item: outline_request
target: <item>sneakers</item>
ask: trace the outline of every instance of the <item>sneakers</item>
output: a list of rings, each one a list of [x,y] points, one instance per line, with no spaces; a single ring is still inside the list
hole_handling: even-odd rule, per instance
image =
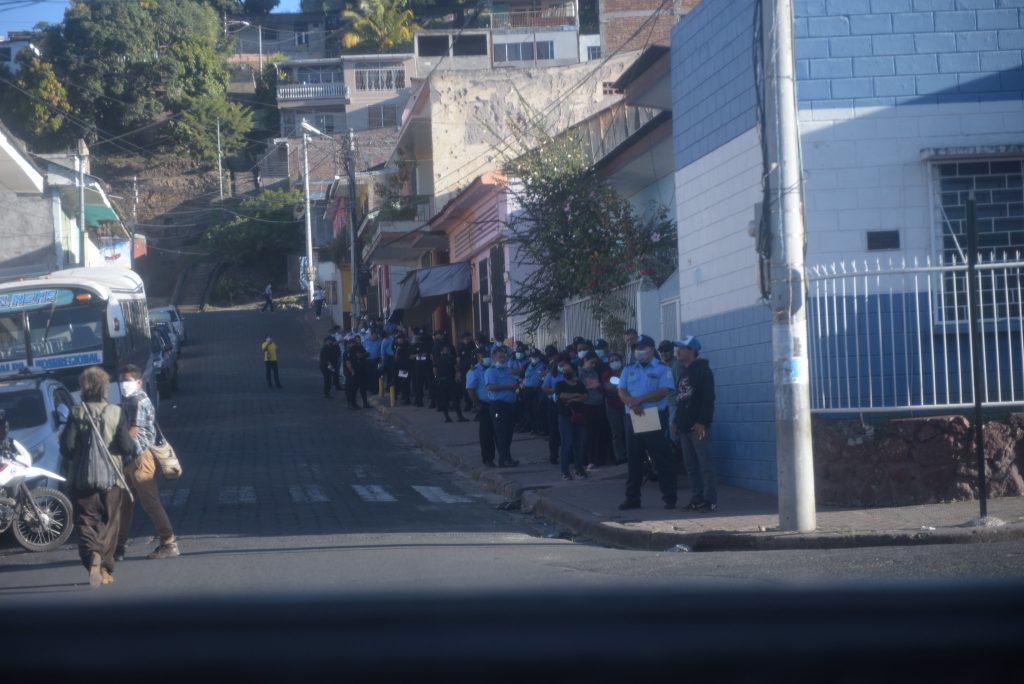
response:
[[[629,510],[638,509],[642,507],[639,501],[633,501],[627,500],[622,503],[618,506],[618,510],[622,511]]]
[[[180,552],[177,546],[176,542],[161,543],[154,551],[146,556],[151,559],[165,559],[180,556]]]
[[[713,512],[717,511],[717,503],[701,502],[694,510],[702,512]]]
[[[125,560],[125,555],[126,555],[124,546],[117,546],[114,553],[114,559],[117,563]]]

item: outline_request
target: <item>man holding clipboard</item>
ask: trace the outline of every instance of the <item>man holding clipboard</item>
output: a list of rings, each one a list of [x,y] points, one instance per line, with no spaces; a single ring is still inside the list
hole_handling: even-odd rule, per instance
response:
[[[650,455],[658,476],[658,480],[666,510],[676,508],[677,499],[675,471],[670,459],[670,446],[665,434],[662,415],[667,406],[666,397],[675,388],[671,368],[655,357],[655,340],[643,334],[636,342],[636,361],[625,368],[621,375],[618,392],[629,418],[625,423],[628,461],[628,471],[625,501],[619,506],[619,510],[637,509],[641,507],[641,488],[643,477],[643,458],[645,449]]]

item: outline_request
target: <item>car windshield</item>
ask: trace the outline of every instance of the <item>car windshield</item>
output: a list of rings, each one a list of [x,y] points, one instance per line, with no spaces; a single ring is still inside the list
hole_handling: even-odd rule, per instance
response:
[[[10,426],[13,430],[37,427],[45,423],[47,418],[42,393],[39,389],[26,389],[7,392],[0,390],[0,409],[5,411]]]
[[[169,323],[173,320],[170,312],[166,310],[161,310],[157,311],[150,311],[149,315],[151,323]]]

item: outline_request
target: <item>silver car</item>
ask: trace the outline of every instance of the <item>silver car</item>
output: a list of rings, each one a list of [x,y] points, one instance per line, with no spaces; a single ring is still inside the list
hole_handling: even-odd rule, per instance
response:
[[[148,310],[151,324],[160,323],[169,323],[178,336],[181,346],[187,343],[187,337],[184,318],[175,306],[167,306]]]
[[[11,429],[11,436],[21,444],[31,455],[35,466],[57,473],[61,472],[62,460],[59,447],[59,438],[72,406],[76,404],[71,392],[60,382],[52,377],[21,372],[17,374],[0,377],[0,408],[5,410]],[[60,482],[39,480],[31,485],[58,488]]]

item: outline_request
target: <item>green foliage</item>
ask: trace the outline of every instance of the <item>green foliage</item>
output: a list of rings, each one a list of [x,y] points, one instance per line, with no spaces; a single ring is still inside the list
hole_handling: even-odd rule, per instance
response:
[[[255,15],[264,15],[269,14],[280,4],[280,0],[243,0],[242,5],[245,13]]]
[[[341,34],[341,44],[346,49],[352,49],[358,46],[361,50],[374,49],[381,53],[393,52],[412,43],[414,32],[420,28],[416,23],[413,13],[409,8],[407,0],[360,0],[357,11],[345,10],[342,15],[351,21],[351,26]]]
[[[209,251],[216,254],[230,264],[270,268],[276,271],[284,271],[286,255],[301,247],[303,243],[302,221],[295,218],[295,207],[304,201],[301,191],[277,191],[265,191],[256,197],[244,199],[240,202],[225,202],[225,209],[229,212],[225,221],[210,228],[203,237],[203,246]]]
[[[246,147],[245,136],[252,130],[253,122],[250,110],[235,102],[230,102],[224,96],[212,97],[194,98],[192,106],[184,110],[180,118],[171,122],[172,137],[179,148],[187,150],[199,158],[215,163],[217,158],[216,128],[219,120],[220,126],[221,148],[224,156]],[[207,133],[211,130],[215,131],[213,137]]]
[[[347,8],[350,3],[346,0],[300,0],[300,11],[314,13],[330,13],[339,12]]]
[[[255,98],[259,113],[254,115],[255,131],[254,136],[260,138],[277,137],[280,130],[280,115],[277,105],[277,95],[278,73],[272,59],[270,63],[265,65],[263,71],[257,78],[255,93]]]
[[[561,315],[564,299],[589,296],[594,317],[611,330],[623,327],[623,303],[615,290],[639,278],[648,278],[659,284],[676,269],[676,227],[665,208],[653,206],[641,215],[612,186],[601,180],[585,158],[583,139],[569,132],[558,136],[540,135],[542,142],[504,166],[510,180],[509,189],[520,210],[508,221],[521,263],[539,266],[525,282],[518,283],[510,303],[510,313],[525,317],[529,328]]]
[[[56,149],[69,141],[56,134],[62,129],[71,110],[66,90],[57,77],[51,65],[42,60],[29,50],[22,50],[15,59],[20,68],[17,74],[12,74],[4,64],[0,70],[0,118],[10,126],[15,134],[27,140],[37,149]]]
[[[254,277],[237,274],[222,274],[217,280],[210,297],[216,304],[232,306],[236,304],[253,300],[263,288]]]

